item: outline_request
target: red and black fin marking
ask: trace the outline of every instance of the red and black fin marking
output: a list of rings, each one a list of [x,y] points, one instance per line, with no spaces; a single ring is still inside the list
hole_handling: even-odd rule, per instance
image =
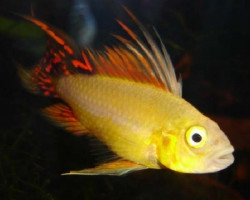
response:
[[[42,110],[42,113],[47,117],[53,122],[57,125],[74,134],[75,135],[83,135],[87,133],[88,131],[77,119],[74,114],[70,107],[64,104],[60,103],[53,105]]]
[[[36,19],[29,17],[23,16],[26,20],[30,21],[41,28],[47,36],[47,40],[46,51],[44,57],[40,61],[38,65],[34,67],[34,69],[29,71],[22,69],[18,70],[21,72],[20,75],[26,88],[27,88],[36,93],[41,93],[46,96],[50,96],[57,97],[54,86],[53,80],[57,77],[63,75],[68,76],[66,75],[77,73],[91,73],[93,69],[84,53],[79,50],[75,44],[67,35],[56,29]]]
[[[91,72],[92,68],[85,55],[79,50],[77,46],[66,34],[59,30],[40,21],[36,19],[30,17],[24,16],[25,19],[30,21],[38,26],[45,32],[48,37],[47,38],[47,51],[46,51],[44,60],[46,59],[48,64],[55,64],[62,63],[62,66],[66,65],[67,70],[73,70],[73,72],[78,69],[83,71],[86,72]],[[61,67],[57,67],[58,69],[59,70],[66,71]],[[57,72],[56,70],[55,68],[55,72]]]

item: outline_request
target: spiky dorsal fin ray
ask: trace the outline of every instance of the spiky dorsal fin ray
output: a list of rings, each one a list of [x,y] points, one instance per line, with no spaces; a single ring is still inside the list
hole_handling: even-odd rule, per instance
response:
[[[159,71],[160,78],[165,84],[169,91],[176,95],[177,96],[181,96],[182,94],[182,88],[181,79],[177,81],[173,65],[165,47],[159,35],[155,29],[154,29],[157,36],[160,41],[161,46],[161,50],[158,48],[155,42],[151,36],[145,28],[141,23],[129,9],[124,6],[123,7],[124,9],[135,22],[139,27],[143,33],[143,34],[150,46],[154,56],[153,55],[154,59],[157,64],[158,65],[154,65],[155,69],[155,71]],[[136,41],[140,42],[138,39],[134,41]]]
[[[135,43],[121,36],[117,35],[112,35],[120,41],[122,45],[118,46],[112,48],[106,47],[104,52],[95,52],[91,50],[87,50],[87,54],[88,53],[93,63],[97,73],[104,74],[126,78],[145,83],[149,83],[168,91],[179,97],[182,95],[181,80],[177,81],[174,69],[172,63],[164,45],[158,33],[155,31],[156,35],[158,38],[161,46],[159,48],[151,36],[148,32],[136,17],[125,7],[124,8],[126,11],[139,27],[143,34],[149,46],[149,48],[143,42],[131,29],[122,22],[118,20],[117,21],[124,30],[125,30]]]
[[[133,31],[122,22],[118,20],[117,21],[121,26],[130,36],[135,42],[134,43],[118,35],[114,35],[125,47],[120,46],[112,48],[106,47],[106,52],[98,53],[87,49],[87,51],[92,59],[92,62],[95,64],[96,72],[99,73],[132,79],[139,82],[150,83],[156,86],[171,92],[177,96],[181,96],[181,80],[177,81],[172,63],[166,50],[157,32],[155,31],[157,36],[160,41],[161,50],[156,44],[149,33],[135,16],[124,6],[125,10],[140,28],[149,46],[149,49]],[[83,50],[80,59],[76,58],[77,53],[77,49],[67,36],[60,31],[36,19],[24,16],[22,17],[32,22],[41,28],[49,36],[48,40],[51,42],[47,46],[48,50],[46,54],[53,57],[45,56],[39,67],[40,67],[41,71],[44,69],[50,72],[50,69],[54,69],[54,65],[57,65],[55,69],[58,69],[63,71],[65,75],[76,72],[75,68],[91,72],[92,68],[84,51]],[[45,89],[44,94],[51,94],[51,92]],[[46,71],[42,72],[46,75]],[[60,60],[60,64],[57,62]],[[44,67],[41,65],[47,65]],[[50,89],[54,89],[51,86]],[[53,52],[48,52],[52,50]]]

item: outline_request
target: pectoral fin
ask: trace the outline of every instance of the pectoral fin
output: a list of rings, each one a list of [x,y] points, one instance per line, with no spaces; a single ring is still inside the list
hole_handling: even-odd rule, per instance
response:
[[[102,164],[94,168],[90,168],[77,171],[71,171],[62,175],[113,175],[118,176],[126,174],[134,171],[146,169],[147,168],[141,165],[130,161],[122,160],[117,160],[111,162]]]

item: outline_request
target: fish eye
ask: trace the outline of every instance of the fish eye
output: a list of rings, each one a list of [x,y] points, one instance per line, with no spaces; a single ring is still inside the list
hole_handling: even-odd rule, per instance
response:
[[[206,131],[203,127],[199,126],[193,126],[189,128],[186,133],[186,140],[188,144],[192,147],[196,148],[200,148],[203,147],[207,139],[207,135]]]

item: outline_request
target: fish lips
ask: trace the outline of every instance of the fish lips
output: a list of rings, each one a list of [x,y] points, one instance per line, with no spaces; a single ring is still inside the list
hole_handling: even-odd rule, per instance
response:
[[[214,172],[222,170],[226,168],[231,165],[234,161],[234,157],[232,153],[234,152],[234,149],[232,145],[228,145],[228,146],[221,148],[218,149],[209,156],[207,162],[206,167],[208,171],[206,172]]]

